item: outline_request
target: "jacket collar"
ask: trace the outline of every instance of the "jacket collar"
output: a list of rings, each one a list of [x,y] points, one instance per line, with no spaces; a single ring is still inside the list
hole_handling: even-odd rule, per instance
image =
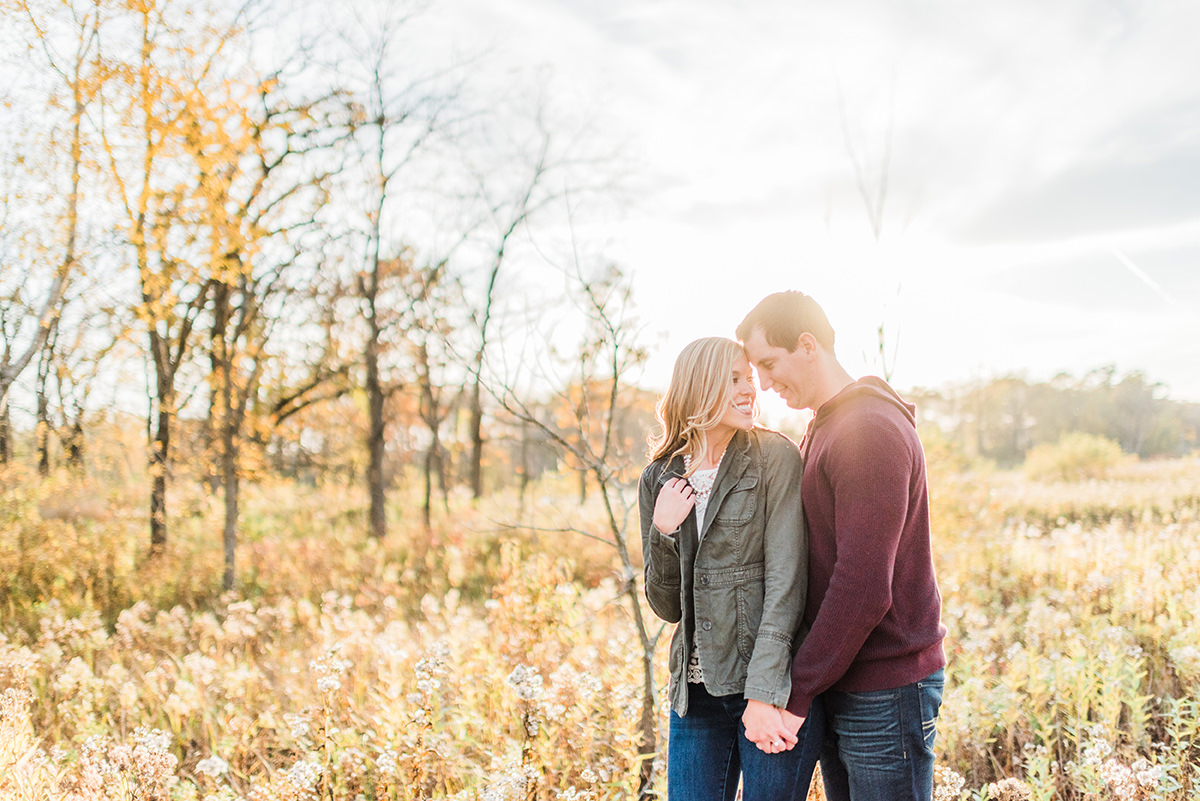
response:
[[[704,520],[698,531],[706,531],[727,495],[740,480],[750,462],[750,438],[747,432],[738,430],[730,442],[721,461],[713,489],[708,501]]]

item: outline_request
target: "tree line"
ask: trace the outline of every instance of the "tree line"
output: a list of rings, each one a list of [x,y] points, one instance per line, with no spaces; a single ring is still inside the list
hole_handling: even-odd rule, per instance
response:
[[[1200,403],[1171,400],[1164,386],[1137,370],[1120,375],[1114,366],[1103,366],[1076,377],[1064,372],[1043,383],[1013,375],[911,393],[924,424],[934,427],[969,457],[980,457],[1006,467],[1019,465],[1033,447],[1057,443],[1065,434],[1081,432],[1112,440],[1125,452],[1142,458],[1177,457],[1200,452]]]

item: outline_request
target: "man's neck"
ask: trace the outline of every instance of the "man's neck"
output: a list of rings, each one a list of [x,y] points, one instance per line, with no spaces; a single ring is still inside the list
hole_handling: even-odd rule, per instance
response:
[[[815,413],[827,402],[840,393],[847,387],[856,381],[836,360],[831,360],[823,366],[818,386],[818,394],[817,401],[811,410]]]

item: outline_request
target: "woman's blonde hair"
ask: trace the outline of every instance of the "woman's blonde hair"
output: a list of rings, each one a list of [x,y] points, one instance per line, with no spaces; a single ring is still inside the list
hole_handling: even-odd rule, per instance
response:
[[[711,337],[695,340],[684,347],[676,360],[668,389],[656,406],[656,416],[659,428],[648,437],[650,461],[680,455],[690,456],[691,468],[685,475],[689,475],[701,464],[706,444],[706,434],[717,425],[731,400],[733,392],[731,378],[734,363],[743,355],[743,348],[737,341],[721,337]]]

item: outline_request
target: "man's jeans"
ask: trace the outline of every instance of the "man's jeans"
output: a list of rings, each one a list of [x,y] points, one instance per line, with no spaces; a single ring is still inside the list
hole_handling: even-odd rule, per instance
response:
[[[683,718],[671,711],[668,765],[668,801],[730,801],[736,797],[740,772],[743,778],[743,801],[801,801],[805,800],[818,755],[821,737],[813,735],[820,729],[820,714],[811,714],[800,731],[798,743],[791,750],[775,754],[765,754],[746,738],[741,718],[747,703],[741,695],[711,696],[701,684],[688,683],[688,712]]]
[[[930,801],[932,794],[936,726],[944,685],[944,670],[939,670],[921,681],[895,689],[854,693],[828,691],[821,695],[825,711],[825,732],[820,757],[825,791],[829,801]]]

